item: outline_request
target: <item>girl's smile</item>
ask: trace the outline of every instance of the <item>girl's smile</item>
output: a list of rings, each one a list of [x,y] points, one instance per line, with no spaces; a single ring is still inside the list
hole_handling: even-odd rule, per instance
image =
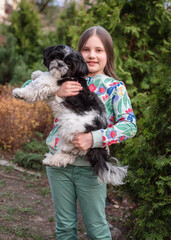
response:
[[[97,62],[91,61],[87,61],[87,63],[89,66],[93,66],[97,64]]]
[[[107,55],[104,47],[102,42],[98,36],[96,35],[94,35],[88,39],[83,48],[81,52],[82,55],[87,64],[89,70],[90,76],[94,76],[98,74],[104,74],[104,69],[106,65],[107,61]]]

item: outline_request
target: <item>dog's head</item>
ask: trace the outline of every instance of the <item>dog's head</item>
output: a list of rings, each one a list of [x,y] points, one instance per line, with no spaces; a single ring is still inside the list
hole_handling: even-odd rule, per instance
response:
[[[81,54],[70,47],[65,45],[59,45],[55,46],[52,46],[45,49],[44,50],[43,54],[44,58],[44,64],[50,72],[54,70],[60,72],[62,78],[63,77],[84,77],[88,74],[88,70],[87,65],[84,60]]]

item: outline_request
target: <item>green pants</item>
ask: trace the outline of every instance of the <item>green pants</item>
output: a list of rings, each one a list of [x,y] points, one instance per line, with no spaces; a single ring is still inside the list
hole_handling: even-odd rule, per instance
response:
[[[111,240],[111,236],[108,225],[106,220],[105,211],[106,188],[106,184],[99,184],[97,180],[97,176],[93,175],[92,167],[83,166],[79,166],[69,165],[66,167],[59,167],[61,168],[54,167],[47,167],[47,173],[50,185],[55,210],[56,226],[56,240],[78,240],[77,231],[77,198],[79,203],[85,226],[88,238],[92,240]]]

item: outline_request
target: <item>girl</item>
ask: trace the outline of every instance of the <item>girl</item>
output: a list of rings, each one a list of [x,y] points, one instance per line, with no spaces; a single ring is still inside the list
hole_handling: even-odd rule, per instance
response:
[[[81,133],[76,135],[73,140],[74,145],[82,150],[86,150],[90,148],[97,148],[107,147],[112,144],[115,144],[132,137],[136,134],[136,122],[125,86],[121,81],[118,81],[113,67],[114,63],[113,46],[113,42],[109,33],[102,26],[94,26],[85,31],[82,35],[79,42],[78,49],[88,66],[89,74],[86,78],[90,90],[96,93],[105,105],[110,124],[107,129],[102,129],[87,133]],[[77,240],[77,200],[78,200],[86,229],[87,235],[91,240],[111,240],[111,236],[106,219],[105,212],[106,184],[99,184],[97,180],[97,176],[95,176],[89,163],[84,157],[78,157],[73,165],[69,165],[65,167],[47,167],[47,172],[55,208],[56,226],[56,235],[58,240]],[[82,89],[81,85],[76,82],[65,82],[56,93],[60,97],[73,96],[78,94]],[[56,118],[54,127],[47,140],[50,151],[52,155],[57,147],[58,135],[58,127]]]

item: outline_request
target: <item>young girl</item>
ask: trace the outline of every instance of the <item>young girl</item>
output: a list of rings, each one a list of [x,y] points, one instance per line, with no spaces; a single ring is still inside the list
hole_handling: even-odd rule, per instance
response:
[[[136,122],[126,88],[122,82],[118,80],[113,67],[114,63],[113,46],[113,42],[109,33],[102,27],[98,26],[94,26],[85,31],[82,35],[79,42],[78,50],[82,55],[88,66],[89,74],[86,78],[90,90],[96,93],[105,105],[110,124],[107,129],[101,129],[87,133],[81,133],[76,135],[73,140],[73,144],[78,148],[85,150],[98,147],[99,148],[107,147],[112,144],[115,144],[132,137],[136,134]],[[65,167],[47,167],[47,172],[55,208],[56,226],[56,235],[58,240],[77,240],[77,200],[78,200],[86,229],[88,238],[92,240],[110,240],[111,237],[105,214],[106,184],[100,184],[97,180],[97,176],[95,176],[89,163],[84,157],[78,157],[73,165],[68,165]],[[60,97],[73,96],[78,94],[82,89],[81,85],[76,82],[65,82],[56,93]],[[47,143],[52,154],[54,153],[57,147],[58,135],[57,118],[54,123],[54,128],[47,139]]]

